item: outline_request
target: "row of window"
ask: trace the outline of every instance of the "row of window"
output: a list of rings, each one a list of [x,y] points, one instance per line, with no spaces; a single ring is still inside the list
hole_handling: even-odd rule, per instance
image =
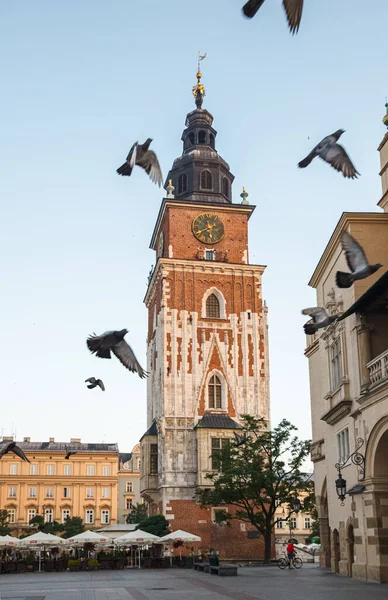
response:
[[[276,524],[276,528],[279,529],[287,528],[288,529],[296,529],[297,527],[297,520],[295,517],[291,517],[288,522],[281,521],[277,521]],[[304,521],[303,528],[306,529],[311,529],[311,518],[309,517],[304,517]]]
[[[201,171],[200,176],[200,188],[204,190],[213,190],[213,179],[212,174],[208,169]],[[178,195],[187,191],[187,175],[183,173],[179,176],[178,181]],[[225,176],[222,180],[222,192],[228,199],[230,195],[230,184],[228,179]]]
[[[111,476],[111,465],[103,465],[102,470],[102,476]],[[46,467],[46,475],[55,475],[55,465],[49,463]],[[72,474],[72,464],[67,464],[63,466],[63,474],[68,476]],[[94,476],[96,473],[95,465],[87,465],[87,476]],[[18,475],[18,464],[10,464],[10,475]],[[38,464],[30,464],[30,475],[38,475]]]
[[[111,492],[111,488],[107,487],[101,487],[101,498],[110,498]],[[37,498],[38,491],[36,487],[30,487],[28,490],[28,498]],[[17,488],[12,486],[8,488],[8,498],[17,498]],[[95,487],[86,487],[86,498],[95,498]],[[71,487],[63,487],[62,490],[62,498],[71,498]],[[54,498],[54,488],[48,486],[45,490],[45,498]]]
[[[196,142],[196,138],[198,144],[207,144],[211,146],[213,148],[215,147],[214,140],[214,135],[211,133],[209,133],[209,138],[207,138],[207,132],[203,130],[200,130],[197,135],[197,139],[194,132],[190,132],[188,136],[187,137],[188,142],[189,140],[189,145],[194,145]]]
[[[93,524],[95,521],[95,512],[92,508],[85,511],[85,523],[89,524]],[[107,509],[102,509],[100,516],[101,524],[110,524],[110,511]],[[53,509],[45,509],[44,514],[44,521],[48,523],[54,521],[54,513]],[[9,517],[9,523],[16,523],[16,509],[7,509]],[[61,522],[64,523],[66,519],[71,517],[71,511],[68,509],[63,509],[61,515]],[[27,522],[29,523],[37,514],[37,509],[29,509],[27,512]]]

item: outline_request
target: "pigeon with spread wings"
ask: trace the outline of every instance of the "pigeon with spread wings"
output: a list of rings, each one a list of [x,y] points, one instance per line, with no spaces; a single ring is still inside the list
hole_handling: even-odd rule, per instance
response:
[[[363,248],[348,232],[343,232],[341,239],[341,243],[345,254],[346,261],[351,273],[339,271],[336,274],[336,283],[339,288],[350,288],[354,281],[366,278],[382,267],[383,265],[379,263],[372,265],[369,264]]]
[[[105,391],[105,387],[104,384],[101,379],[96,379],[95,377],[91,377],[87,379],[84,381],[90,384],[86,386],[89,389],[93,389],[98,386],[100,387],[102,391]]]
[[[16,442],[12,441],[5,445],[0,451],[0,459],[6,454],[10,452],[14,453],[16,455],[24,461],[30,463],[30,461],[25,454],[21,448],[17,446]]]
[[[133,167],[137,165],[144,169],[149,176],[152,182],[156,183],[161,187],[163,180],[161,168],[156,155],[152,150],[149,150],[149,146],[153,139],[149,138],[144,143],[139,145],[137,141],[135,142],[129,152],[125,163],[117,169],[117,173],[123,176],[131,176]]]
[[[128,332],[127,328],[119,331],[108,331],[98,336],[99,335],[94,334],[87,339],[87,345],[90,351],[98,356],[97,357],[111,359],[111,351],[129,371],[138,373],[139,377],[143,378],[148,376],[148,374],[141,366],[137,360],[135,355],[131,348],[124,339],[124,337]]]
[[[305,168],[311,163],[314,158],[318,156],[333,167],[337,171],[342,173],[344,177],[353,179],[360,175],[356,170],[345,149],[337,143],[338,140],[344,132],[344,130],[340,129],[320,141],[310,153],[307,157],[298,163],[299,168]]]
[[[283,0],[283,5],[286,15],[290,31],[293,34],[297,33],[299,28],[302,17],[303,5],[304,0]],[[253,18],[264,3],[265,0],[249,0],[243,7],[243,12],[245,16],[249,18]]]
[[[320,307],[316,307],[312,308],[307,308],[301,311],[303,315],[308,315],[312,317],[312,321],[308,321],[304,326],[304,330],[307,335],[311,335],[315,333],[319,328],[324,328],[332,323],[337,320],[340,315],[333,316],[329,316],[324,308]]]
[[[70,450],[65,444],[66,455],[65,458],[67,460],[69,460],[71,455],[77,454],[77,451]]]
[[[234,432],[234,434],[236,441],[236,447],[238,447],[246,443],[247,439],[247,433],[245,432],[243,436],[239,435],[238,433]]]

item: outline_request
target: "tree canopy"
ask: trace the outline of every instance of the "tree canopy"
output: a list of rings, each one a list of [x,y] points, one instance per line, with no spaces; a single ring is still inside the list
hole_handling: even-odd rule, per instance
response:
[[[286,521],[294,511],[292,501],[307,489],[306,477],[301,469],[310,451],[310,441],[301,441],[294,433],[296,427],[284,419],[273,430],[269,430],[265,421],[248,415],[243,415],[243,430],[247,435],[247,441],[239,447],[231,443],[217,451],[216,462],[220,464],[220,469],[207,475],[213,485],[207,489],[197,489],[197,496],[202,506],[231,506],[234,510],[217,512],[216,517],[217,522],[228,522],[235,519],[250,523],[265,539],[265,562],[269,563],[271,558],[272,534],[276,522],[274,518],[276,509],[279,504],[289,504],[289,512]],[[304,501],[301,508],[304,509]]]
[[[169,528],[169,523],[165,516],[161,515],[154,515],[145,519],[139,523],[136,529],[140,529],[144,531],[161,537],[170,533]]]
[[[136,505],[132,508],[131,512],[127,515],[126,522],[129,523],[137,524],[143,521],[147,518],[148,518],[148,512],[147,505],[144,503],[136,503]]]
[[[64,532],[63,537],[67,539],[74,536],[84,532],[85,528],[81,517],[67,517],[64,523]]]
[[[0,513],[0,535],[2,536],[9,535],[10,533],[9,521],[10,515],[9,511],[1,508]]]

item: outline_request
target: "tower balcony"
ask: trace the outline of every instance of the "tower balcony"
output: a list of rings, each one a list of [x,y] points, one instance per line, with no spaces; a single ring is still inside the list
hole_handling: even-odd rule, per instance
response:
[[[228,252],[226,251],[212,250],[208,250],[198,249],[194,257],[198,260],[210,261],[223,262],[228,262]]]

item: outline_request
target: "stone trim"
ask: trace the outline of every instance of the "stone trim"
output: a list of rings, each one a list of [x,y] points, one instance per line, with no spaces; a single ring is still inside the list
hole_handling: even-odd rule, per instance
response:
[[[352,400],[342,400],[321,417],[321,420],[325,421],[328,425],[334,425],[339,422],[342,418],[351,412]]]

